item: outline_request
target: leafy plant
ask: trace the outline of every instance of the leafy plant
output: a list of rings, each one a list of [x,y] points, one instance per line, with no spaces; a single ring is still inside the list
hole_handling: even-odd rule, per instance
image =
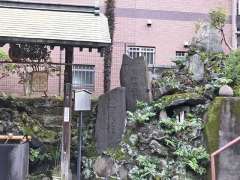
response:
[[[202,163],[207,162],[209,158],[209,156],[205,148],[201,146],[199,147],[193,147],[190,145],[183,143],[179,143],[177,149],[177,150],[173,153],[179,157],[177,158],[181,158],[182,163],[183,162],[190,168],[195,172],[201,175],[205,174],[206,172],[206,168],[202,166]]]
[[[229,79],[225,77],[220,77],[222,78],[218,78],[217,80],[212,81],[212,83],[213,87],[218,88],[222,87],[221,86],[230,84],[234,81],[231,79]]]
[[[153,112],[153,108],[147,104],[146,103],[142,103],[138,102],[138,107],[141,107],[139,108],[134,112],[129,112],[128,110],[127,114],[128,112],[128,120],[132,122],[135,122],[141,124],[147,122],[149,122],[154,115],[155,117],[155,113]]]
[[[177,79],[175,73],[172,71],[167,71],[163,73],[161,79],[156,81],[157,86],[160,87],[168,87],[175,88],[179,88],[180,84],[180,83]]]
[[[30,161],[34,162],[41,159],[40,156],[40,151],[38,150],[32,149],[31,147],[30,152],[30,156],[29,157]]]
[[[235,85],[240,84],[240,51],[238,50],[236,51],[235,51],[231,53],[230,53],[225,62],[225,74],[226,78],[230,79],[232,80],[232,84]]]
[[[148,180],[156,177],[161,175],[161,174],[158,168],[159,166],[159,164],[157,160],[153,158],[147,156],[139,155],[137,159],[136,158],[137,164],[137,166],[136,166],[132,169],[130,173],[130,177],[134,180]]]
[[[3,61],[8,61],[9,60],[9,56],[1,49],[0,50],[0,60]]]

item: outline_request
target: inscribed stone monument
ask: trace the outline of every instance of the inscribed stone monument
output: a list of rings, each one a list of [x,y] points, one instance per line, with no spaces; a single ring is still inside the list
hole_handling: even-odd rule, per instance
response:
[[[123,135],[126,123],[126,111],[125,88],[121,87],[112,90],[101,96],[100,95],[98,106],[98,110],[96,124],[95,134],[96,138],[96,142],[97,152],[100,153],[109,148],[113,148],[116,147],[121,140]]]
[[[148,71],[146,63],[143,57],[132,59],[128,56],[127,55],[123,55],[123,60],[121,69],[120,74],[120,78],[121,86],[126,88],[126,96],[127,110],[134,111],[136,107],[136,103],[137,101],[141,101],[148,102],[150,99],[150,86],[148,76]]]

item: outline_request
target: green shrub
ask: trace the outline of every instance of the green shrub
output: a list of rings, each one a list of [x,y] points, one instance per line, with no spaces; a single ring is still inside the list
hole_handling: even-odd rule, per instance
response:
[[[0,50],[0,60],[9,60],[9,56],[1,49]]]
[[[240,84],[240,51],[238,50],[236,51],[235,51],[231,53],[230,53],[225,62],[225,74],[226,78],[230,79],[232,80],[232,84],[235,85],[236,85]]]
[[[131,170],[130,175],[131,179],[136,180],[145,180],[154,179],[156,177],[160,176],[161,174],[158,168],[159,167],[159,163],[157,159],[152,158],[148,156],[139,155],[136,160],[138,166],[136,166]]]
[[[134,112],[127,112],[128,114],[128,119],[129,121],[137,123],[142,124],[146,122],[149,122],[154,115],[155,117],[155,113],[153,111],[153,107],[149,106],[147,103],[139,102],[137,104],[138,109]]]

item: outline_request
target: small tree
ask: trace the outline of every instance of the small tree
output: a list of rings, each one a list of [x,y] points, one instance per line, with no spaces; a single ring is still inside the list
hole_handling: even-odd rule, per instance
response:
[[[231,52],[232,48],[227,41],[226,38],[224,31],[224,27],[226,23],[228,15],[227,14],[226,10],[222,8],[217,8],[212,10],[211,10],[210,14],[209,12],[211,23],[211,25],[217,29],[218,29],[221,34],[222,38],[222,42],[224,42],[227,47],[228,47]]]
[[[38,71],[44,71],[48,72],[54,69],[56,69],[47,63],[50,62],[50,51],[49,51],[47,46],[45,45],[33,44],[21,43],[23,44],[10,44],[9,53],[9,57],[5,55],[3,59],[1,55],[0,54],[0,59],[7,61],[14,62],[17,64],[6,64],[2,66],[1,67],[1,78],[7,77],[11,74],[17,74],[20,78],[20,79],[19,83],[24,85],[24,94],[29,96],[31,93],[30,83],[31,79],[31,72]]]

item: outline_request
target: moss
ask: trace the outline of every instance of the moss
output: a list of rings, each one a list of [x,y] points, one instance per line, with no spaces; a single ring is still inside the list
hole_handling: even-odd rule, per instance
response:
[[[129,139],[130,139],[131,135],[136,134],[137,134],[137,131],[131,128],[127,128],[122,141],[127,144],[131,145],[131,143]]]
[[[85,155],[88,157],[93,158],[97,158],[98,156],[98,154],[96,150],[96,143],[93,141],[88,143],[87,142],[86,153]]]
[[[240,105],[240,99],[235,100],[237,99],[235,99],[230,102],[232,103],[231,106],[232,108],[231,109],[232,113],[231,111],[232,115],[234,115],[236,118],[236,120],[240,120],[240,107],[239,109]]]
[[[20,125],[19,127],[24,134],[27,135],[33,136],[38,138],[44,142],[55,142],[56,140],[57,134],[56,130],[52,130],[52,131],[43,127],[43,126],[39,121],[31,119],[26,113],[23,113],[21,117]]]
[[[165,107],[169,105],[173,102],[177,100],[181,100],[182,99],[186,100],[193,99],[201,98],[201,96],[196,93],[181,93],[177,94],[165,96],[161,98],[153,103],[154,107],[156,107],[160,109],[164,109]]]
[[[207,114],[207,121],[205,125],[204,132],[206,137],[208,149],[208,151],[210,154],[217,150],[219,146],[219,136],[220,122],[221,108],[224,98],[222,97],[217,97],[209,107]]]
[[[115,160],[120,161],[127,160],[128,158],[127,159],[127,154],[124,152],[123,152],[121,147],[119,146],[115,148],[110,148],[105,151],[104,153],[109,156]]]
[[[0,51],[0,60],[9,60],[10,59],[6,52],[4,52],[1,48]]]

